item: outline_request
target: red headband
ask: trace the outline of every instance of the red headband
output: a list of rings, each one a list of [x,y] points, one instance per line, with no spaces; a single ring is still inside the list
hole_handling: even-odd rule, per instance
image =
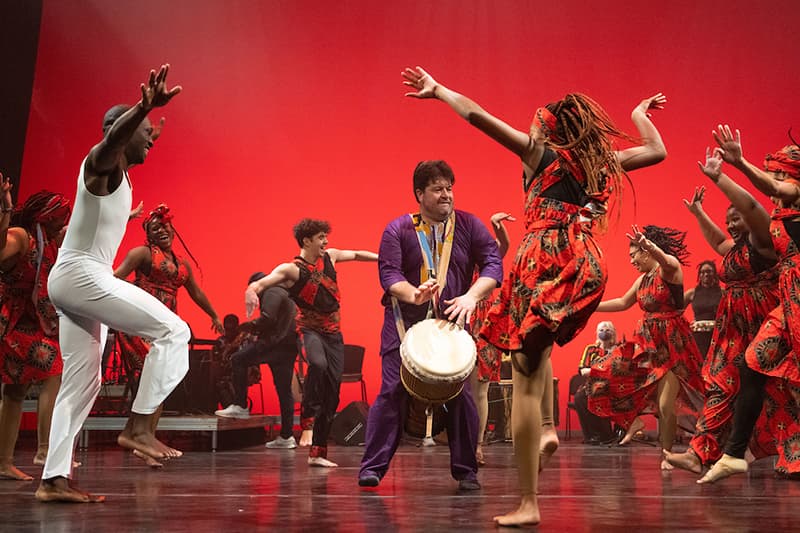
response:
[[[174,217],[170,212],[169,207],[165,204],[159,204],[156,208],[151,211],[146,219],[144,220],[142,225],[144,230],[147,231],[150,223],[154,221],[159,221],[163,224],[170,223]]]
[[[764,166],[765,170],[772,172],[784,172],[790,177],[796,179],[800,179],[800,148],[795,145],[789,145],[776,152],[765,155]]]
[[[535,113],[535,121],[537,125],[547,137],[557,143],[561,143],[557,137],[556,133],[557,125],[557,119],[546,107],[539,107]]]
[[[44,207],[34,214],[33,219],[35,223],[46,223],[51,221],[65,218],[69,216],[71,212],[69,201],[67,198],[60,194],[53,194],[44,206]]]

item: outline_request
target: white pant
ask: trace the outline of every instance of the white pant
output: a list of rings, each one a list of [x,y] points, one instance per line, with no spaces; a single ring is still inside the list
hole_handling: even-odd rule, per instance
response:
[[[190,339],[190,328],[175,314],[154,297],[132,284],[114,277],[111,267],[83,256],[60,262],[50,272],[48,283],[49,297],[59,313],[59,340],[63,361],[62,383],[56,399],[53,415],[48,454],[42,477],[48,479],[58,476],[70,477],[74,442],[93,405],[101,386],[101,361],[108,327],[153,340],[141,373],[139,388],[132,409],[137,414],[152,414],[180,382],[188,370],[188,343]]]

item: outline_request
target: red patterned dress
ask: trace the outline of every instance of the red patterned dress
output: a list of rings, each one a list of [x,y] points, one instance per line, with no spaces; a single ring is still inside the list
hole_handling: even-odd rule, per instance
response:
[[[700,375],[701,356],[694,340],[689,324],[683,316],[683,286],[664,282],[659,267],[643,275],[636,296],[640,307],[645,313],[637,326],[632,342],[628,342],[613,350],[593,364],[586,388],[589,399],[589,409],[598,416],[611,418],[616,423],[627,429],[637,416],[646,412],[657,412],[658,401],[657,396],[658,382],[670,370],[678,379],[681,386],[676,402],[676,414],[683,412],[696,413],[701,406],[703,385]]]
[[[778,285],[780,294],[780,303],[767,317],[745,355],[748,366],[757,372],[779,379],[777,390],[768,389],[764,407],[766,411],[778,451],[776,470],[783,473],[800,473],[800,356],[800,266],[800,210],[793,208],[777,208],[772,215],[771,229],[773,244],[780,260]],[[800,181],[786,179],[791,182],[800,187]]]
[[[150,245],[151,257],[150,273],[146,275],[139,268],[136,271],[134,284],[155,297],[173,312],[177,314],[177,290],[187,282],[189,275],[189,270],[184,261],[173,252],[169,258],[158,246]],[[137,373],[141,371],[146,356],[150,349],[149,342],[142,338],[125,334],[120,332],[117,336],[122,358],[128,370]]]
[[[591,218],[585,206],[589,202],[604,206],[609,190],[590,196],[585,193],[586,179],[567,151],[548,151],[544,154],[552,159],[543,169],[537,171],[525,188],[525,234],[499,294],[484,321],[480,335],[493,345],[503,350],[517,351],[521,349],[525,338],[535,329],[543,327],[552,332],[556,343],[563,345],[571,340],[583,329],[602,298],[607,279],[606,261],[591,232]]]
[[[742,239],[724,256],[719,273],[720,280],[726,285],[719,306],[709,354],[703,367],[702,374],[705,385],[705,401],[703,410],[696,424],[695,435],[689,444],[704,465],[717,461],[723,453],[722,447],[731,430],[735,399],[740,389],[739,369],[744,363],[744,354],[747,347],[756,335],[762,322],[778,303],[777,279],[778,275],[774,260],[766,259],[758,254],[747,239]],[[770,445],[764,412],[755,431],[756,441],[749,447],[758,456],[774,454],[774,445]],[[769,381],[768,392],[777,385],[774,379]],[[772,398],[775,393],[767,392]]]
[[[51,243],[43,245],[41,265],[37,281],[37,244],[35,239],[29,236],[29,251],[10,271],[0,273],[0,362],[0,371],[3,383],[16,384],[34,383],[62,373],[63,364],[58,343],[58,319],[47,293],[47,278],[57,256],[57,244]]]
[[[491,306],[492,297],[491,295],[478,302],[472,317],[472,322],[475,326],[471,332],[476,343],[477,355],[477,377],[479,381],[484,382],[490,381],[495,382],[499,382],[501,378],[500,374],[502,359],[502,352],[479,335],[479,327],[485,320]],[[473,285],[479,276],[477,270],[473,278]]]

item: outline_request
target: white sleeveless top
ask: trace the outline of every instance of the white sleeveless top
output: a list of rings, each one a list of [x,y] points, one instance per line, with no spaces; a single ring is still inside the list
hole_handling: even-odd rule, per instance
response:
[[[88,191],[84,182],[84,172],[86,159],[84,159],[79,172],[76,198],[64,240],[58,255],[59,262],[78,257],[87,257],[111,266],[124,236],[132,205],[132,191],[127,172],[123,170],[123,180],[114,192],[105,196],[97,196]]]

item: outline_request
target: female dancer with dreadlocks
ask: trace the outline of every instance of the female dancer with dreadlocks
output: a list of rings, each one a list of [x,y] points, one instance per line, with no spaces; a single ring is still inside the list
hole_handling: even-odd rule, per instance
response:
[[[55,399],[60,385],[63,364],[58,343],[58,320],[47,293],[47,278],[56,256],[70,212],[69,201],[60,194],[42,191],[30,196],[21,209],[13,210],[11,194],[11,182],[0,175],[0,373],[3,384],[3,399],[0,405],[0,479],[29,480],[33,478],[14,466],[13,457],[21,420],[23,401],[31,384],[39,381],[42,385],[38,401],[37,424],[38,449],[33,463],[43,465],[47,454],[51,421]]]
[[[666,151],[658,131],[648,117],[648,110],[662,108],[666,100],[660,93],[641,102],[630,115],[644,144],[616,152],[613,140],[633,140],[615,126],[598,104],[583,94],[568,94],[564,99],[537,110],[528,132],[519,131],[485,111],[478,104],[438,83],[424,70],[418,67],[403,71],[404,83],[416,90],[406,95],[417,98],[435,98],[448,104],[456,113],[519,157],[523,166],[523,187],[526,194],[525,213],[526,232],[512,267],[496,301],[484,323],[481,335],[494,345],[512,352],[514,408],[512,412],[512,430],[522,496],[520,505],[515,511],[494,518],[501,525],[517,525],[540,522],[540,515],[536,493],[542,440],[543,400],[552,404],[552,396],[545,398],[547,381],[552,382],[551,351],[554,341],[563,346],[581,331],[602,297],[607,277],[605,261],[592,235],[594,223],[603,221],[611,195],[620,195],[624,172],[658,163],[665,158]],[[556,440],[546,443],[551,454]]]
[[[743,157],[740,132],[736,130],[735,137],[729,126],[719,125],[713,135],[719,146],[718,152],[722,159],[742,172],[758,190],[772,198],[777,204],[771,216],[770,233],[775,252],[778,257],[778,277],[779,305],[769,313],[745,354],[746,365],[740,367],[740,390],[734,406],[733,428],[725,446],[724,454],[698,482],[708,483],[749,470],[744,455],[765,401],[765,391],[769,396],[769,425],[773,431],[778,457],[775,469],[781,474],[797,477],[800,473],[800,424],[797,419],[797,407],[800,402],[800,305],[797,296],[800,286],[800,148],[795,141],[765,158],[763,172]],[[782,386],[774,388],[783,395],[775,399],[773,387],[768,386],[768,378],[777,378]]]
[[[173,216],[166,205],[161,204],[144,220],[142,225],[146,235],[146,244],[130,250],[120,266],[115,270],[114,275],[122,279],[127,278],[131,272],[135,272],[134,284],[155,297],[173,312],[177,314],[177,292],[180,287],[185,287],[192,300],[211,318],[213,330],[220,334],[224,334],[224,328],[206,295],[195,280],[191,266],[187,260],[175,254],[172,245],[176,234],[185,250],[196,264],[198,263],[172,225]],[[129,335],[119,332],[117,336],[123,362],[130,377],[138,376],[143,368],[145,358],[150,348],[148,342],[139,337]],[[144,454],[134,451],[134,455],[143,459],[149,466],[158,467],[162,466],[158,461]],[[161,407],[154,421],[154,431],[160,417]]]
[[[645,313],[634,334],[634,342],[629,342],[593,363],[586,388],[589,396],[589,409],[599,416],[610,418],[626,429],[627,433],[620,444],[627,443],[644,424],[637,417],[645,411],[657,410],[660,420],[660,442],[663,450],[671,451],[677,429],[677,405],[695,414],[702,403],[703,385],[700,376],[702,360],[688,323],[683,316],[683,275],[681,267],[689,254],[684,243],[685,233],[673,229],[649,225],[642,231],[634,225],[632,234],[628,234],[630,262],[642,274],[622,297],[603,301],[597,308],[597,312],[614,312],[626,310],[636,302]],[[662,470],[671,470],[672,466],[664,459],[661,463]]]

